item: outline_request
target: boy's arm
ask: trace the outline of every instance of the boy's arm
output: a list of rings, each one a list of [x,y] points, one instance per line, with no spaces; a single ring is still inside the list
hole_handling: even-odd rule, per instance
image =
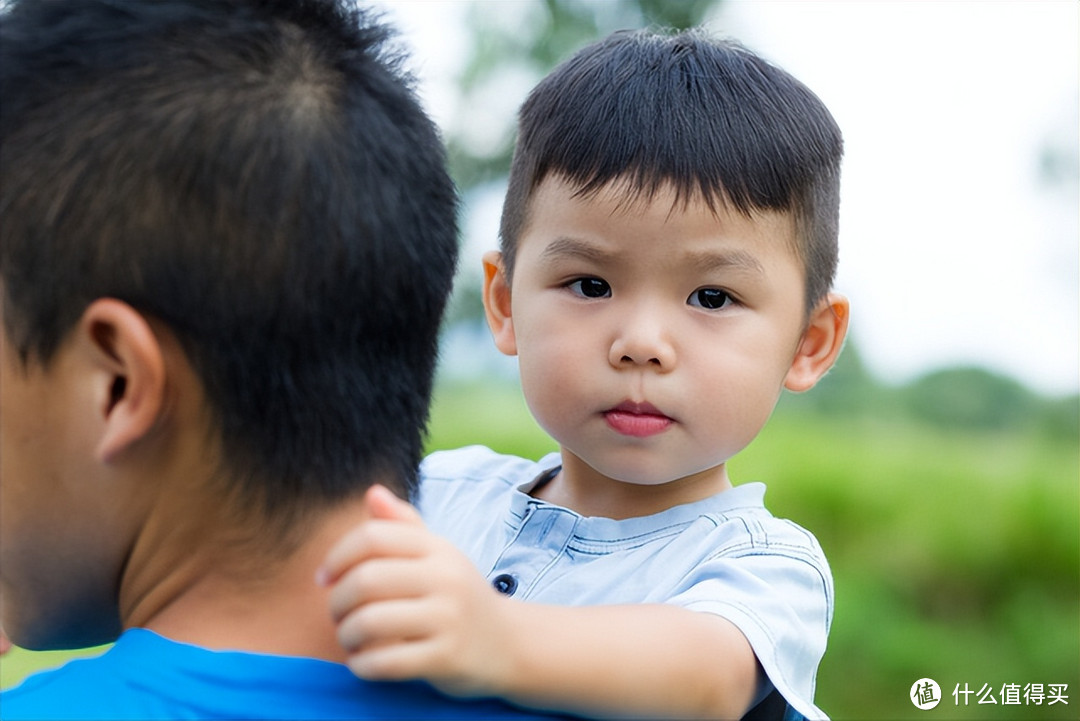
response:
[[[635,605],[568,607],[514,602],[525,620],[518,626],[510,652],[516,671],[504,678],[501,695],[515,702],[537,708],[553,708],[589,716],[610,717],[739,719],[756,700],[761,677],[755,656],[745,638],[734,625],[719,616],[663,605]]]
[[[735,626],[719,616],[659,604],[580,607],[569,607],[523,602],[499,594],[452,544],[427,531],[413,508],[380,487],[367,496],[373,518],[344,539],[330,552],[319,580],[332,585],[331,610],[352,671],[370,680],[426,679],[445,692],[461,696],[498,696],[527,707],[603,717],[740,718],[757,699],[763,676],[749,643]]]

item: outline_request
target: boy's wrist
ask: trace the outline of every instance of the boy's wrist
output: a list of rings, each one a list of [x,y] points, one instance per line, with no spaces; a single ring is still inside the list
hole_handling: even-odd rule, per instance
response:
[[[488,642],[478,645],[484,648],[484,658],[478,659],[483,667],[483,695],[494,696],[511,696],[520,683],[519,673],[523,651],[523,633],[526,604],[495,592],[484,618],[480,618]]]
[[[493,591],[478,618],[479,624],[477,630],[481,638],[465,639],[477,655],[474,661],[473,671],[464,682],[472,686],[469,695],[474,697],[487,696],[513,697],[523,682],[523,659],[527,651],[527,634],[520,632],[526,625],[528,608],[526,604]]]
[[[481,598],[474,596],[468,606],[470,610],[459,627],[460,635],[450,649],[452,655],[441,661],[441,672],[434,667],[423,677],[443,692],[461,698],[504,697],[512,695],[520,682],[521,655],[524,651],[518,630],[522,628],[526,609],[524,604],[509,598],[487,586]]]

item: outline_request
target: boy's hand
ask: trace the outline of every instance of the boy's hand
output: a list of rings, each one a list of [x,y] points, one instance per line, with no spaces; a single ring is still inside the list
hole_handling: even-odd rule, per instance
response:
[[[344,537],[329,553],[317,578],[323,585],[331,585],[330,608],[350,669],[363,679],[376,680],[424,679],[446,692],[464,697],[496,694],[509,664],[501,652],[510,623],[511,601],[497,593],[459,550],[427,529],[416,510],[381,486],[374,486],[365,497],[372,518]]]

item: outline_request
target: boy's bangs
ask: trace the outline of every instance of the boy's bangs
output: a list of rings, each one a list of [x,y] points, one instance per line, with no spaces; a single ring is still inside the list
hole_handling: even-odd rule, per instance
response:
[[[746,214],[754,210],[792,210],[798,195],[823,168],[837,162],[839,136],[817,98],[799,82],[732,43],[722,52],[687,33],[684,39],[618,35],[569,61],[557,74],[567,76],[557,84],[560,92],[544,93],[541,86],[530,100],[543,108],[542,115],[534,116],[527,106],[521,115],[543,120],[522,128],[522,140],[537,161],[532,180],[533,189],[551,172],[566,178],[586,195],[618,179],[627,181],[627,190],[647,198],[669,183],[683,201],[699,196],[713,208],[726,203]],[[645,65],[651,72],[626,73],[626,69]],[[621,62],[612,62],[612,54],[632,56]],[[779,93],[776,84],[787,85]]]

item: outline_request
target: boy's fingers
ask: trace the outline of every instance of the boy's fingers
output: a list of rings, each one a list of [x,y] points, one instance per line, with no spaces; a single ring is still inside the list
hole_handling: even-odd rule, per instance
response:
[[[399,521],[422,524],[422,520],[417,510],[409,503],[399,498],[384,486],[376,484],[365,493],[365,501],[368,511],[374,519]]]
[[[437,630],[434,625],[432,605],[423,599],[406,599],[373,604],[354,611],[344,618],[337,626],[337,638],[342,647],[349,653],[361,653],[389,645],[413,642],[433,636]]]
[[[316,575],[318,585],[327,586],[333,583],[352,566],[373,558],[386,557],[408,558],[421,556],[427,553],[429,537],[424,528],[396,521],[371,520],[365,522],[347,534],[330,549]]]
[[[347,656],[347,665],[354,674],[369,681],[404,681],[422,677],[423,659],[426,654],[426,643],[411,642],[411,643],[390,644],[369,649]]]
[[[382,645],[347,657],[347,664],[354,674],[362,678],[373,681],[403,681],[430,676],[436,664],[432,660],[438,652],[438,646],[432,641],[413,641],[402,643]]]
[[[394,559],[374,559],[363,564],[357,565],[344,572],[331,588],[328,601],[332,618],[337,622],[359,606],[383,601],[413,599],[429,595],[433,591],[431,578],[419,568],[416,563]]]

